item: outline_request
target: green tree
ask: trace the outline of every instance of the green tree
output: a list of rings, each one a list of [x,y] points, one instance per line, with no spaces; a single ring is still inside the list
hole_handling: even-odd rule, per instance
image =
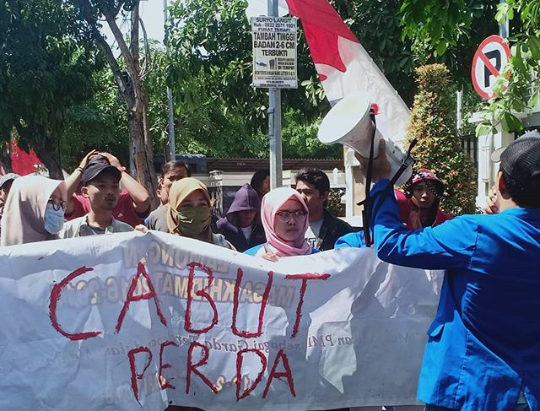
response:
[[[23,149],[33,148],[48,169],[52,177],[62,178],[61,165],[58,153],[61,132],[64,127],[69,108],[88,99],[92,93],[92,73],[101,66],[101,62],[87,37],[76,28],[76,19],[72,9],[63,2],[52,0],[2,0],[0,4],[0,30],[3,34],[0,43],[0,138],[4,143],[11,139],[13,129],[17,131],[19,145]]]
[[[495,83],[494,88],[495,96],[483,108],[481,116],[483,120],[476,130],[479,135],[488,132],[500,123],[505,131],[517,131],[523,128],[522,121],[514,113],[537,107],[540,100],[540,90],[537,80],[540,74],[540,3],[536,0],[508,0],[501,2],[494,0],[447,1],[433,0],[405,0],[402,7],[404,30],[404,35],[440,55],[446,55],[452,47],[462,47],[468,44],[473,48],[477,47],[483,38],[498,32],[497,24],[502,24],[508,19],[511,24],[509,42],[511,46],[512,54],[510,61]],[[473,50],[468,50],[465,69],[470,67]]]
[[[415,138],[419,141],[414,149],[415,165],[416,169],[424,167],[433,170],[441,179],[445,183],[446,189],[442,202],[442,208],[450,214],[455,215],[474,212],[476,191],[475,172],[471,159],[464,152],[457,134],[454,111],[453,90],[455,90],[451,82],[448,69],[443,64],[431,64],[416,69],[417,77],[418,92],[415,97],[405,144],[406,147]]]
[[[148,103],[144,80],[149,73],[150,65],[148,52],[143,59],[141,53],[140,31],[142,24],[139,13],[139,0],[66,0],[77,9],[80,22],[79,24],[81,31],[88,32],[102,53],[110,68],[121,96],[127,108],[130,148],[137,179],[152,193],[157,190],[157,179],[153,166],[153,143],[150,132],[151,127],[148,116]],[[100,30],[103,18],[105,20],[112,33],[120,51],[121,60],[115,56],[111,47]],[[131,25],[129,36],[129,41],[125,39],[117,23],[117,16],[130,14]]]
[[[211,155],[267,156],[268,144],[263,133],[267,126],[266,113],[268,98],[266,90],[251,87],[251,36],[249,23],[245,15],[246,0],[233,0],[201,1],[189,0],[175,2],[171,8],[172,21],[169,31],[171,61],[169,84],[176,99],[178,130],[177,147],[182,150],[189,148]],[[329,108],[326,103],[320,104],[324,95],[319,92],[321,86],[312,86],[307,94],[303,89],[283,91],[282,96],[282,106],[285,114],[289,111],[301,112],[303,116],[289,116],[290,120],[301,117],[302,124],[313,124]],[[298,51],[300,79],[315,78],[315,70],[305,43],[301,38]],[[297,150],[287,151],[285,155],[306,156],[305,145],[298,145]],[[321,146],[314,133],[308,133],[309,146]],[[288,129],[284,126],[283,141],[289,140]],[[288,121],[284,116],[284,124]]]
[[[537,108],[540,100],[540,88],[538,80],[540,73],[540,3],[536,0],[507,0],[499,5],[496,19],[501,23],[508,19],[515,28],[509,39],[511,46],[512,55],[509,63],[498,78],[494,86],[495,97],[490,100],[482,115],[484,120],[477,128],[477,134],[484,134],[500,123],[503,129],[507,131],[517,131],[523,129],[522,121],[512,113],[524,112],[530,109]]]
[[[108,67],[103,67],[100,71],[94,72],[90,81],[93,85],[93,93],[91,98],[80,104],[73,105],[67,109],[63,128],[60,134],[59,150],[63,168],[67,170],[72,170],[77,167],[83,155],[91,150],[96,149],[113,153],[124,164],[129,164],[129,142],[127,137],[128,133],[128,118],[126,106],[119,95],[118,90],[111,71]]]

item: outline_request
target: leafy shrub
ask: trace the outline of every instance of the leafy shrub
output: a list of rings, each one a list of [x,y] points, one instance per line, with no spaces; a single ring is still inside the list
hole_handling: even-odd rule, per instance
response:
[[[451,83],[448,69],[442,64],[432,64],[416,68],[418,90],[416,94],[408,128],[405,144],[406,148],[414,138],[419,139],[413,153],[415,159],[415,169],[426,168],[433,170],[444,183],[446,188],[441,204],[442,209],[452,215],[456,215],[475,212],[476,180],[474,166],[470,158],[464,151],[456,129],[454,95],[454,88]]]

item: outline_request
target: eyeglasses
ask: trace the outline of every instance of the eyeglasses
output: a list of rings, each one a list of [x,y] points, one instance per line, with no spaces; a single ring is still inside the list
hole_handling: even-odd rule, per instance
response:
[[[286,223],[290,221],[293,217],[296,219],[300,220],[306,218],[307,214],[308,213],[304,210],[298,210],[294,211],[278,211],[276,214],[282,223]]]
[[[57,197],[53,196],[52,195],[48,201],[48,202],[52,204],[53,208],[55,211],[59,211],[61,209],[65,210],[67,206],[67,203],[61,199]]]

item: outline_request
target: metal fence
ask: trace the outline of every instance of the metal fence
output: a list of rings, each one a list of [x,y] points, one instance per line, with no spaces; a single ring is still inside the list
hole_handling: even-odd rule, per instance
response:
[[[469,155],[472,160],[474,164],[475,168],[478,168],[478,141],[477,137],[473,134],[468,134],[470,135],[465,135],[461,136],[462,142],[462,146],[465,152]]]

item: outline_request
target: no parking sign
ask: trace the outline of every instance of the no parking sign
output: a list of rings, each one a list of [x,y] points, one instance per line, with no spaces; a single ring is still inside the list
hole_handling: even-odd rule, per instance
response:
[[[496,77],[500,75],[504,68],[508,63],[511,54],[509,46],[501,36],[493,35],[485,39],[478,48],[473,58],[471,75],[474,87],[478,94],[485,99],[489,99],[493,97],[493,87],[495,83]]]

